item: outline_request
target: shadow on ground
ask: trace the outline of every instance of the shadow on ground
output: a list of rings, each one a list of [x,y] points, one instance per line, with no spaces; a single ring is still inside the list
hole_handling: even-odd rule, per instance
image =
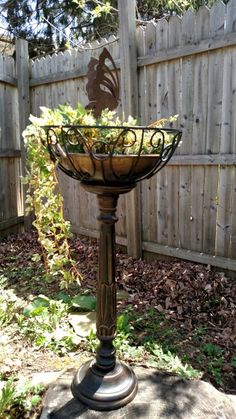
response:
[[[105,412],[99,412],[90,409],[78,401],[74,399],[70,391],[70,385],[74,371],[71,370],[62,376],[59,381],[53,388],[49,389],[45,399],[44,408],[41,419],[73,419],[82,418],[82,419],[107,417],[115,419],[127,418],[128,419],[143,418],[152,419],[211,419],[219,417],[230,419],[236,417],[236,404],[228,397],[217,390],[211,385],[202,381],[187,381],[166,373],[158,373],[157,371],[138,367],[135,371],[138,378],[139,386],[138,392],[134,400],[129,404],[117,410]]]

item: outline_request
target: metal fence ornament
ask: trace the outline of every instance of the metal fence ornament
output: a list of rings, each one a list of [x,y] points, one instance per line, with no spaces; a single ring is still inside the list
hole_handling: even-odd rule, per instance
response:
[[[88,65],[88,74],[87,72],[88,82],[86,88],[88,96],[89,102],[85,109],[91,109],[93,113],[96,118],[100,116],[102,111],[107,108],[110,110],[113,110],[117,108],[119,101],[119,89],[120,91],[118,72],[114,61],[111,55],[108,50],[104,48],[98,59],[92,57]],[[110,64],[108,67],[108,62]]]

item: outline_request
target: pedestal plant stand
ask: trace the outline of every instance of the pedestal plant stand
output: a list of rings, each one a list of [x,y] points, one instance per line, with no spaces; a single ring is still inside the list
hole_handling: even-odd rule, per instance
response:
[[[115,237],[116,209],[119,196],[132,190],[140,180],[151,177],[161,169],[169,161],[180,141],[181,134],[178,130],[142,127],[72,126],[44,126],[47,134],[47,144],[52,159],[58,166],[67,175],[80,181],[85,190],[97,194],[100,213],[98,218],[100,225],[99,270],[97,289],[97,336],[100,342],[95,359],[82,365],[76,374],[72,383],[72,392],[75,397],[93,409],[98,410],[112,410],[125,405],[133,399],[137,391],[137,380],[134,373],[130,367],[116,359],[115,350],[113,343],[116,331],[116,295],[115,272]],[[94,132],[99,140],[92,141]],[[109,132],[113,134],[109,142]]]

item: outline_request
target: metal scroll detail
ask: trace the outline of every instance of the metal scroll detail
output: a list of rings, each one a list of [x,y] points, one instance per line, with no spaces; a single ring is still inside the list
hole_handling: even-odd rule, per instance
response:
[[[116,184],[125,185],[138,182],[155,174],[163,167],[165,166],[172,156],[180,141],[181,135],[180,131],[172,129],[164,129],[144,127],[104,126],[68,126],[51,126],[45,127],[47,135],[47,144],[52,160],[57,163],[57,166],[68,175],[73,178],[87,183],[91,183],[112,185]],[[112,135],[112,140],[107,139],[107,133],[108,129]],[[94,138],[99,138],[99,140],[93,140],[93,135],[97,132]],[[146,147],[150,152],[146,155]],[[130,149],[136,151],[130,153]]]
[[[100,116],[103,109],[115,110],[118,105],[119,101],[119,81],[118,72],[114,61],[111,55],[105,47],[100,55],[99,59],[91,58],[88,67],[89,69],[87,74],[88,80],[86,87],[89,103],[85,108],[90,109],[94,112],[93,113],[96,118]],[[110,62],[111,66],[107,66],[106,62]]]

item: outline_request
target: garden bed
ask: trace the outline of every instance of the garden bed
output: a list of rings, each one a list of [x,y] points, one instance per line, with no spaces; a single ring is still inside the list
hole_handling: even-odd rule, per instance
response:
[[[236,353],[235,349],[236,337],[236,284],[234,280],[214,271],[209,267],[180,260],[147,262],[130,258],[117,249],[117,279],[118,289],[126,291],[125,298],[119,302],[118,334],[116,344],[120,357],[133,364],[150,366],[174,372],[186,378],[201,378],[211,382],[216,388],[227,393],[236,394],[235,386],[236,378]],[[59,370],[73,366],[90,357],[96,345],[96,338],[93,331],[86,339],[77,336],[69,321],[69,314],[86,309],[93,310],[98,262],[98,250],[97,241],[82,237],[73,238],[70,244],[72,254],[78,262],[79,269],[83,276],[81,287],[77,284],[72,284],[68,290],[60,290],[58,278],[47,277],[40,256],[40,250],[35,233],[17,236],[12,236],[0,243],[0,279],[1,283],[0,308],[1,342],[0,366],[1,379],[4,383],[11,375],[30,377],[34,372]],[[87,299],[84,307],[80,295],[85,295]]]

